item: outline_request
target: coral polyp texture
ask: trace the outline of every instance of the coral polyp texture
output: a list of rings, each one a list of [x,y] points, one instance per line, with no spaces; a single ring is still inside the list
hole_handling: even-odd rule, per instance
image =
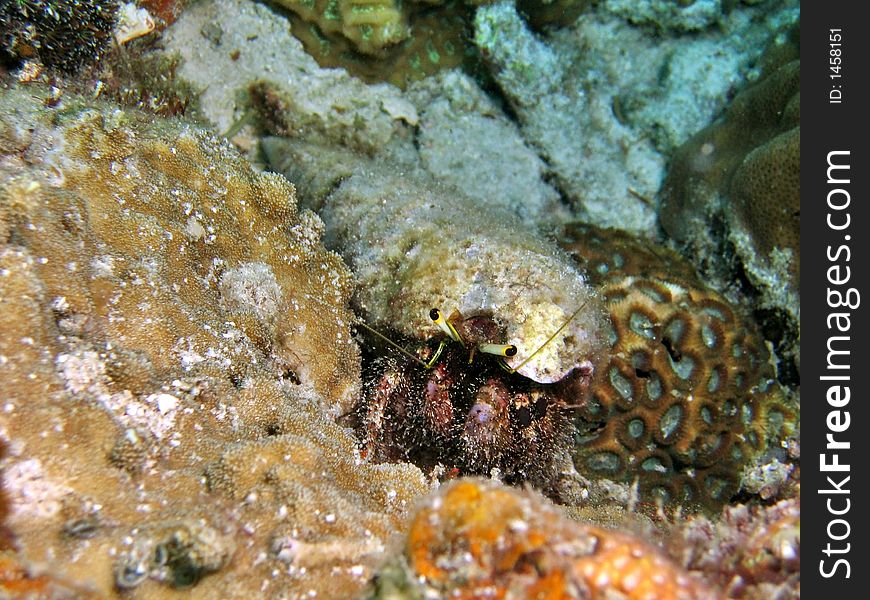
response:
[[[355,437],[329,417],[349,410],[360,389],[358,350],[351,337],[350,278],[340,258],[320,245],[322,223],[313,213],[297,209],[294,188],[279,175],[255,173],[233,148],[194,126],[65,94],[59,106],[45,106],[49,89],[33,84],[0,91],[0,375],[4,383],[0,430],[6,451],[0,464],[9,511],[4,524],[17,551],[12,559],[29,573],[48,572],[44,583],[91,591],[103,597],[160,598],[184,589],[191,598],[249,598],[255,589],[282,598],[312,593],[334,598],[355,596],[383,559],[388,542],[426,486],[419,470],[411,465],[374,465],[360,457]]]
[[[570,520],[553,505],[534,492],[511,489],[490,480],[465,479],[447,485],[424,502],[413,518],[398,568],[384,571],[376,581],[375,599],[392,597],[389,592],[396,589],[412,590],[410,597],[475,598],[487,597],[513,599],[527,598],[657,600],[716,600],[725,596],[673,562],[660,550],[631,535]]]
[[[316,25],[324,35],[339,35],[351,42],[356,50],[364,54],[377,55],[382,54],[387,48],[408,38],[410,34],[407,14],[402,10],[401,4],[392,0],[274,0],[275,3],[292,11],[306,22]]]
[[[567,231],[568,246],[594,276],[610,312],[611,321],[609,358],[596,370],[590,400],[581,403],[576,421],[579,431],[575,459],[578,471],[629,483],[637,481],[642,502],[717,510],[740,490],[743,468],[755,457],[793,433],[796,417],[775,379],[770,353],[756,327],[721,295],[709,289],[691,275],[691,268],[672,251],[634,240],[621,233],[580,226]]]

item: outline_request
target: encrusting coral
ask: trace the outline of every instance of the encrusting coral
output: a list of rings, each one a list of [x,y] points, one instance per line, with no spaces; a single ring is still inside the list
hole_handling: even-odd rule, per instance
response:
[[[515,599],[522,598],[660,600],[713,600],[725,597],[701,579],[679,567],[660,550],[632,535],[573,521],[535,492],[511,489],[490,480],[463,479],[449,484],[428,498],[415,514],[402,553],[391,568],[383,570],[376,581],[371,598],[396,598],[395,590],[402,590],[409,597],[475,598],[488,597]]]
[[[64,94],[59,106],[44,105],[49,90],[36,84],[0,91],[0,371],[4,384],[0,429],[7,451],[2,461],[4,487],[10,510],[5,522],[23,569],[44,569],[57,581],[110,597],[124,587],[126,597],[158,598],[185,587],[190,598],[249,598],[253,589],[284,597],[314,592],[326,597],[351,597],[361,589],[384,556],[384,548],[426,486],[419,470],[409,465],[373,465],[360,458],[354,437],[327,415],[345,412],[360,390],[358,353],[350,332],[349,273],[338,257],[320,245],[321,222],[312,212],[296,210],[294,188],[278,175],[255,173],[234,149],[194,126]]]
[[[740,490],[744,466],[771,446],[775,447],[795,430],[796,415],[776,381],[770,355],[757,328],[721,295],[707,288],[693,275],[692,268],[673,251],[631,238],[628,234],[579,225],[564,232],[565,245],[582,263],[605,298],[611,318],[609,358],[597,368],[589,400],[580,405],[576,422],[580,433],[575,454],[578,471],[629,483],[637,480],[642,502],[661,501],[671,507],[718,509]]]

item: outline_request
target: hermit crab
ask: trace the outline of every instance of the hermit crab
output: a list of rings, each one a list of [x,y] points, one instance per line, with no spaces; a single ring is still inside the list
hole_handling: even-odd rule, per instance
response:
[[[356,277],[355,307],[365,318],[364,328],[377,344],[364,343],[365,392],[358,408],[358,424],[366,451],[374,460],[410,460],[422,466],[451,472],[489,474],[496,470],[505,480],[542,480],[572,433],[564,408],[581,401],[603,347],[605,312],[600,300],[572,259],[527,223],[497,205],[482,205],[408,167],[381,164],[286,138],[267,138],[262,145],[272,166],[296,184],[302,203],[317,212],[325,224],[324,242],[343,256]]]
[[[572,403],[585,397],[595,368],[590,361],[584,361],[558,383],[541,384],[519,374],[520,365],[510,368],[508,360],[519,353],[516,345],[499,343],[504,336],[504,330],[491,315],[465,317],[457,310],[446,319],[438,308],[429,310],[429,317],[443,332],[443,337],[420,344],[413,353],[361,322],[361,327],[378,340],[397,351],[397,355],[374,358],[368,365],[365,397],[356,416],[365,454],[375,461],[410,461],[430,472],[444,476],[463,474],[495,475],[509,482],[529,481],[542,488],[548,487],[571,442],[573,430],[566,414]],[[562,333],[557,330],[537,351],[541,351]]]

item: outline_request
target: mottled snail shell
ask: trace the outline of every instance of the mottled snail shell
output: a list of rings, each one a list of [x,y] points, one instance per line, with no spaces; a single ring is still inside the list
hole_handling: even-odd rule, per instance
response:
[[[428,315],[433,306],[448,314],[457,309],[466,317],[486,314],[496,320],[506,333],[503,343],[516,345],[517,354],[504,360],[521,375],[540,383],[557,382],[581,364],[596,361],[603,345],[604,312],[599,298],[569,257],[516,216],[499,207],[482,205],[421,175],[340,156],[324,160],[323,150],[286,138],[269,138],[262,144],[272,166],[298,185],[301,199],[320,214],[326,226],[325,244],[341,253],[354,272],[357,283],[356,301],[372,326],[422,340],[443,335]]]

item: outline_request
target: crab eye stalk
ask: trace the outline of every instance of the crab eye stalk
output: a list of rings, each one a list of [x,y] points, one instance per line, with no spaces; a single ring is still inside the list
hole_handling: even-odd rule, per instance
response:
[[[496,344],[484,343],[478,345],[478,350],[481,352],[509,358],[515,356],[517,353],[517,347],[512,344]]]
[[[432,308],[429,313],[430,319],[449,337],[453,340],[462,344],[462,340],[455,328],[443,316],[442,312],[437,308]]]

